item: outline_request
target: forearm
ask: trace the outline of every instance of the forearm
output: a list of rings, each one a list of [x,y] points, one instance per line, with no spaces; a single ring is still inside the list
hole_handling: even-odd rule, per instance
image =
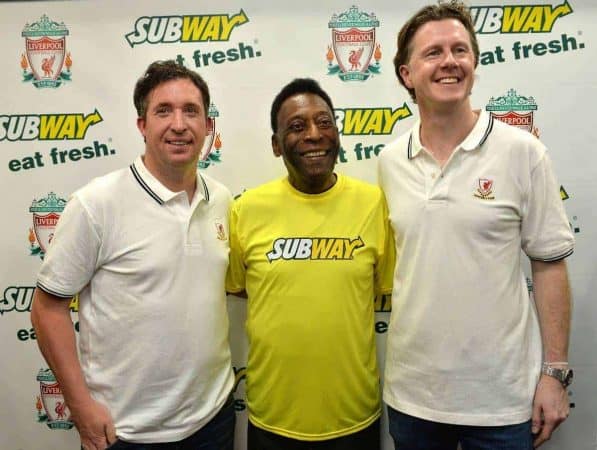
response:
[[[531,261],[532,271],[534,296],[540,324],[544,355],[544,362],[568,362],[568,348],[570,328],[571,306],[569,285],[565,260],[551,262]]]
[[[75,333],[68,306],[68,300],[60,299],[44,292],[38,288],[35,292],[31,315],[31,320],[36,333],[38,345],[45,359],[60,385],[65,400],[71,411],[88,403],[91,397],[84,379],[77,353]]]

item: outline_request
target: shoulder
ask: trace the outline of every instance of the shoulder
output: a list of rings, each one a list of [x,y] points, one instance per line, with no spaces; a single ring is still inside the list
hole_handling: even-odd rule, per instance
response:
[[[366,197],[372,198],[379,198],[383,196],[381,188],[377,185],[358,179],[348,176],[341,175],[344,179],[345,189]]]
[[[124,195],[127,195],[132,185],[132,174],[129,167],[125,167],[95,178],[85,185],[74,192],[71,196],[78,198],[83,205],[92,205],[106,202],[120,198]]]
[[[232,200],[232,196],[230,190],[222,183],[210,176],[202,172],[197,171],[197,180],[198,184],[203,182],[206,196],[211,200],[220,201],[224,201],[228,203]]]
[[[539,139],[531,133],[527,131],[512,125],[509,125],[497,119],[493,119],[492,129],[489,138],[498,144],[513,146],[517,146],[521,148],[527,148],[531,151],[545,151],[545,147]]]
[[[394,160],[402,158],[407,158],[409,145],[410,145],[412,137],[412,130],[408,130],[407,132],[399,136],[399,137],[388,144],[381,150],[378,156],[378,160],[383,161]]]
[[[249,205],[253,206],[259,204],[271,202],[273,200],[282,196],[286,191],[283,183],[283,179],[276,179],[260,185],[246,190],[239,196],[235,199],[234,203],[240,205]]]
[[[535,136],[531,133],[515,126],[509,125],[493,118],[492,129],[487,140],[488,144],[493,147],[498,151],[502,151],[506,150],[511,160],[523,160],[533,167],[545,156],[547,149],[545,145]]]

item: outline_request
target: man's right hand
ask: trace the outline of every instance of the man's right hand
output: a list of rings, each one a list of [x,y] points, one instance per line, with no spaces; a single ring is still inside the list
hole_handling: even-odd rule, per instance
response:
[[[81,445],[84,450],[104,450],[117,440],[114,425],[111,415],[106,406],[91,398],[88,403],[71,409],[71,419],[75,425],[79,433],[81,441]]]
[[[65,400],[71,414],[71,418],[79,432],[84,450],[103,450],[116,441],[115,431],[112,417],[106,406],[93,399],[85,381],[77,354],[75,333],[70,314],[69,299],[61,298],[37,288],[35,292],[31,312],[31,318],[37,337],[37,342],[43,355],[59,383]]]

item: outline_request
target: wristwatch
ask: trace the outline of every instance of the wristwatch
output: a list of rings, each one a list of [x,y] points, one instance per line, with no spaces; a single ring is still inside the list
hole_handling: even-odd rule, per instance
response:
[[[556,379],[561,383],[564,388],[568,387],[571,383],[573,379],[573,370],[568,368],[556,368],[545,364],[542,368],[541,373],[547,375]]]

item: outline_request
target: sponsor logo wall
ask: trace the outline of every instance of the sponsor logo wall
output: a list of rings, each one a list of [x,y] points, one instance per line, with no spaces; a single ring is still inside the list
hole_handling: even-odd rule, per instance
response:
[[[2,101],[0,105],[0,163],[3,215],[0,287],[0,384],[0,416],[0,448],[25,450],[78,448],[78,439],[58,385],[38,351],[29,316],[37,272],[69,195],[92,178],[130,164],[143,149],[131,96],[136,79],[153,59],[173,59],[201,73],[209,84],[213,101],[208,112],[211,124],[198,166],[229,186],[234,195],[285,173],[282,160],[272,157],[268,110],[277,91],[292,78],[307,76],[317,79],[332,97],[342,145],[336,170],[375,183],[377,157],[387,144],[414,125],[419,110],[396,80],[393,63],[398,27],[424,2],[409,0],[393,4],[380,0],[347,3],[339,0],[271,3],[265,0],[205,2],[142,0],[1,2],[0,5]],[[597,157],[593,149],[597,134],[592,118],[597,95],[597,39],[593,30],[597,12],[592,0],[475,1],[469,3],[482,52],[471,100],[474,106],[511,125],[535,134],[548,146],[561,186],[560,190],[577,243],[575,252],[568,260],[574,300],[570,361],[576,370],[571,390],[572,414],[545,449],[597,449],[597,364],[595,360],[597,308],[593,298],[597,287],[594,258],[597,235],[597,216],[592,205],[597,185]],[[270,259],[335,258],[348,259],[360,244],[357,236],[306,239],[285,235],[271,245]],[[229,296],[235,379],[234,398],[239,421],[237,450],[244,449],[246,410],[244,387],[247,348],[243,328],[246,317],[245,300]],[[391,305],[390,296],[374,297],[379,356],[382,370]],[[492,177],[480,176],[470,188],[470,195],[489,203],[500,195]],[[71,304],[73,327],[78,330],[76,297]],[[384,417],[383,450],[393,448],[386,430]]]

